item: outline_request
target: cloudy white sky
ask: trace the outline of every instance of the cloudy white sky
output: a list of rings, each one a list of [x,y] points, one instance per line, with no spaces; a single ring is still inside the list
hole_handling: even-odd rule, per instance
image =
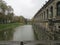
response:
[[[45,2],[49,0],[4,0],[8,5],[12,6],[12,7],[14,10],[15,15],[20,16],[22,15],[23,16],[26,18],[27,18],[31,19],[36,13],[45,3]]]

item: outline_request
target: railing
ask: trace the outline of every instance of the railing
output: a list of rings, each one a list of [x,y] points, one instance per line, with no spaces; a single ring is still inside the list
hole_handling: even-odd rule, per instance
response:
[[[60,41],[56,40],[58,41],[53,41],[49,40],[51,41],[0,41],[0,45],[24,45],[29,44],[33,44],[37,45],[38,44],[49,45],[56,45],[54,44],[58,45],[59,44],[60,45]]]

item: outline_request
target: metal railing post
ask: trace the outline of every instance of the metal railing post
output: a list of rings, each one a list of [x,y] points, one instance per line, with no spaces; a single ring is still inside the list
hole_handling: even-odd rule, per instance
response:
[[[24,45],[25,44],[21,41],[20,45]]]

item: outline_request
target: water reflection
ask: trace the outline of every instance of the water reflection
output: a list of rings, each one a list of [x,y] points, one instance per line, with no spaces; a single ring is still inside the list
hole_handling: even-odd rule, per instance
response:
[[[24,26],[20,26],[13,29],[8,29],[0,31],[0,41],[9,41],[7,40],[16,41],[34,41],[35,39],[34,32],[32,26],[33,25],[22,25]],[[26,45],[32,45],[30,44],[23,44]],[[15,44],[13,43],[13,45],[17,45]],[[18,44],[20,45],[20,43]],[[10,45],[10,44],[9,43],[9,45]],[[12,44],[11,43],[11,45],[12,45]],[[34,45],[34,44],[33,43],[33,45]]]
[[[13,38],[14,41],[31,41],[35,40],[33,29],[32,30],[32,25],[23,25],[25,26],[20,26],[14,29],[15,30]]]
[[[13,38],[13,34],[14,30],[12,29],[6,29],[1,31],[0,32],[0,41],[5,41],[14,39]]]
[[[16,28],[12,29],[7,29],[0,31],[0,41],[5,41],[9,40],[18,41],[28,41],[35,40],[34,37],[35,39],[34,35],[33,30],[31,25],[23,25],[25,26],[20,26]]]

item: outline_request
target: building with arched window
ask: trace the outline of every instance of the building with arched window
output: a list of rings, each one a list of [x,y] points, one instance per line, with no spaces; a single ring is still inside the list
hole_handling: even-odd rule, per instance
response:
[[[36,13],[33,19],[34,19],[33,25],[35,28],[34,32],[35,30],[35,32],[38,36],[36,37],[40,40],[44,40],[42,39],[47,40],[55,40],[60,39],[60,35],[59,37],[60,33],[59,35],[60,29],[60,0],[49,0],[40,10]]]

